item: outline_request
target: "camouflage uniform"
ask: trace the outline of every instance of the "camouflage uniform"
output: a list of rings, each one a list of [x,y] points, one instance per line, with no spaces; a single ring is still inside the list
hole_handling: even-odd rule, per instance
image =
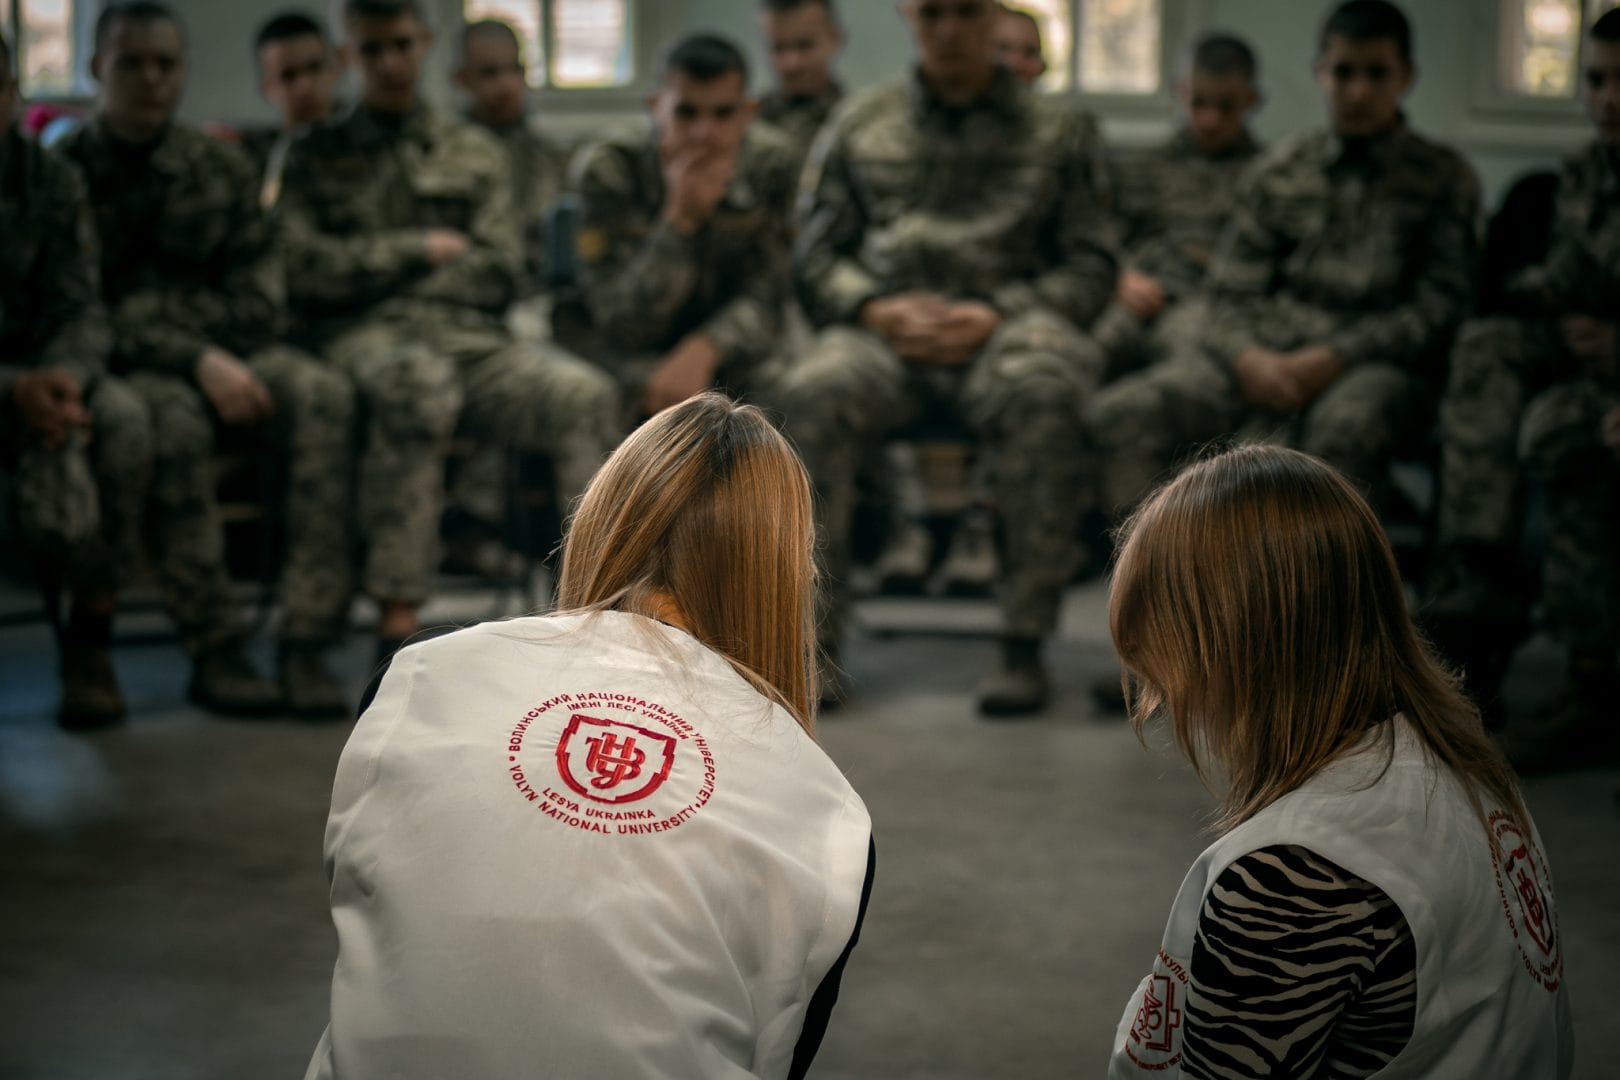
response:
[[[356,381],[366,418],[357,503],[368,547],[364,586],[376,598],[409,602],[425,601],[436,568],[445,461],[452,433],[463,416],[470,434],[507,446],[547,453],[555,462],[559,498],[564,505],[578,495],[618,437],[616,390],[608,376],[559,351],[513,342],[501,323],[521,276],[521,235],[514,225],[508,165],[498,144],[488,134],[422,107],[405,117],[387,117],[361,107],[307,134],[290,151],[277,210],[282,220],[292,304],[312,338]],[[472,240],[469,254],[437,269],[428,262],[424,234],[432,226],[460,230]]]
[[[844,95],[844,88],[834,83],[826,94],[809,97],[789,96],[779,90],[770,91],[760,98],[757,119],[770,126],[785,137],[795,149],[795,175],[805,159],[816,136],[823,127]]]
[[[148,525],[167,607],[194,656],[242,633],[229,596],[212,465],[216,417],[195,382],[197,358],[210,344],[243,358],[268,388],[275,404],[265,432],[288,469],[284,519],[286,551],[279,596],[283,640],[320,642],[342,631],[352,588],[349,528],[352,391],[341,375],[313,358],[277,342],[285,321],[281,279],[267,222],[257,204],[252,166],[237,149],[185,127],[173,126],[152,146],[136,148],[119,143],[95,121],[65,139],[60,150],[78,165],[86,181],[102,244],[101,277],[113,333],[113,361],[153,412],[155,456]]]
[[[99,293],[94,232],[81,181],[71,168],[10,128],[0,135],[0,245],[0,461],[13,475],[18,523],[36,553],[48,559],[76,594],[106,594],[121,586],[139,548],[142,507],[151,471],[152,433],[146,409],[126,384],[104,371],[111,339]],[[93,421],[89,441],[76,434],[63,447],[48,449],[24,429],[12,403],[13,382],[21,373],[45,369],[63,370],[75,378]]]
[[[1576,313],[1614,322],[1620,309],[1620,160],[1613,148],[1596,141],[1566,163],[1560,182],[1552,242],[1546,261],[1519,274],[1506,286],[1506,305],[1520,315],[1471,321],[1458,336],[1441,414],[1443,444],[1436,555],[1428,598],[1429,611],[1441,617],[1522,617],[1525,598],[1504,587],[1500,573],[1521,529],[1520,477],[1527,472],[1545,486],[1548,522],[1542,610],[1549,630],[1561,640],[1581,648],[1613,650],[1620,642],[1616,627],[1616,463],[1598,438],[1601,417],[1620,395],[1620,356],[1596,365],[1572,357],[1559,336],[1555,318]]]
[[[519,294],[529,295],[542,290],[547,277],[546,254],[546,217],[564,193],[568,177],[569,155],[563,148],[536,133],[524,122],[501,128],[484,127],[506,149],[513,185],[513,209],[522,225],[522,237],[525,278]]]
[[[584,302],[592,329],[575,348],[619,375],[633,407],[653,368],[687,336],[699,332],[712,340],[722,355],[716,383],[736,393],[753,388],[753,374],[776,345],[788,292],[788,218],[796,179],[792,147],[776,132],[758,128],[747,133],[732,182],[707,225],[688,238],[661,220],[666,188],[655,136],[624,136],[592,146],[582,157],[577,178],[582,220],[578,243]]]
[[[1404,124],[1372,141],[1347,142],[1326,131],[1296,137],[1262,154],[1240,184],[1235,210],[1208,272],[1209,319],[1198,349],[1178,350],[1169,360],[1111,389],[1089,418],[1106,449],[1111,504],[1118,509],[1139,498],[1180,447],[1207,441],[1242,425],[1250,432],[1280,437],[1328,461],[1379,494],[1393,454],[1421,428],[1433,387],[1456,325],[1469,306],[1476,266],[1479,189],[1474,172],[1459,155],[1410,131]],[[1237,356],[1250,345],[1287,351],[1314,344],[1330,345],[1346,363],[1342,374],[1300,413],[1277,415],[1246,407],[1229,372]]]
[[[1092,184],[1098,147],[1087,138],[1087,118],[1065,103],[1030,95],[1002,68],[983,97],[961,108],[944,104],[915,76],[872,90],[843,109],[819,138],[805,173],[797,250],[801,301],[820,335],[783,377],[773,395],[816,485],[829,584],[823,638],[836,645],[844,600],[854,476],[862,449],[918,417],[943,412],[964,417],[991,452],[1007,543],[1003,606],[1008,637],[1041,638],[1054,627],[1058,602],[1077,562],[1076,523],[1085,459],[1081,403],[1102,379],[1104,355],[1081,330],[1104,308],[1118,271]],[[864,302],[908,289],[986,301],[1002,313],[1003,323],[971,362],[955,369],[906,363],[876,336],[855,325]]]

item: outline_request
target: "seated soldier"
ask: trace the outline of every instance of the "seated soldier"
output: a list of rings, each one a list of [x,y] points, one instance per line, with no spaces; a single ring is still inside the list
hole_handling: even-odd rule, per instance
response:
[[[844,32],[834,9],[834,0],[761,0],[760,26],[775,84],[759,101],[758,118],[781,132],[793,143],[800,163],[808,153],[810,144],[844,94],[832,67],[845,42]]]
[[[776,345],[787,293],[787,220],[795,182],[794,153],[785,138],[769,128],[750,128],[756,105],[747,95],[747,62],[733,43],[711,35],[693,35],[674,44],[662,58],[658,88],[648,97],[652,132],[611,139],[583,150],[578,169],[581,227],[577,245],[591,332],[572,347],[614,372],[624,386],[630,419],[638,420],[713,386],[737,395],[755,388],[755,372]]]
[[[256,164],[261,183],[261,204],[267,208],[273,206],[278,195],[280,176],[291,141],[311,125],[326,121],[335,111],[336,86],[342,71],[337,52],[320,23],[304,13],[293,11],[274,16],[263,25],[255,38],[255,57],[262,95],[279,113],[277,126],[243,131],[240,143]]]
[[[62,696],[57,719],[65,729],[85,730],[118,722],[126,711],[110,656],[111,621],[118,589],[140,543],[141,510],[151,470],[152,436],[146,408],[125,384],[104,371],[110,336],[100,297],[93,230],[79,177],[70,166],[23,137],[13,124],[18,96],[10,46],[0,35],[0,234],[7,238],[0,248],[0,468],[10,473],[16,523],[45,577],[64,586],[72,594],[68,618],[59,631]]]
[[[66,138],[59,148],[83,173],[102,248],[101,283],[113,330],[112,361],[152,411],[156,451],[147,520],[165,600],[195,665],[189,696],[209,710],[245,714],[287,709],[312,716],[347,716],[347,699],[321,655],[346,630],[351,584],[348,486],[353,395],[345,379],[318,360],[277,341],[285,320],[269,228],[257,202],[252,167],[240,151],[174,121],[186,71],[184,31],[171,9],[152,0],[128,0],[107,6],[97,21],[92,69],[100,88],[93,122]],[[279,690],[254,672],[243,649],[244,632],[226,574],[222,528],[214,495],[213,455],[216,425],[245,430],[271,441],[286,467],[285,560],[279,591]]]
[[[1435,557],[1426,591],[1425,618],[1435,643],[1462,669],[1469,688],[1493,722],[1501,718],[1494,701],[1506,663],[1528,627],[1529,597],[1513,585],[1523,514],[1519,482],[1526,473],[1544,490],[1547,534],[1540,609],[1544,628],[1571,654],[1567,684],[1544,717],[1506,733],[1508,749],[1521,769],[1612,758],[1620,747],[1612,717],[1620,683],[1615,657],[1620,644],[1620,588],[1615,560],[1620,544],[1616,531],[1617,476],[1613,454],[1620,445],[1620,367],[1615,298],[1620,295],[1620,11],[1609,11],[1591,27],[1583,53],[1583,98],[1596,131],[1593,142],[1567,161],[1559,181],[1551,245],[1544,261],[1511,279],[1502,290],[1500,303],[1517,314],[1470,321],[1458,336],[1441,414],[1442,454]]]
[[[1098,323],[1095,336],[1109,352],[1112,371],[1128,371],[1163,359],[1174,347],[1193,348],[1208,311],[1199,301],[1204,278],[1220,236],[1233,212],[1238,180],[1260,150],[1246,123],[1260,101],[1255,55],[1245,42],[1227,34],[1203,36],[1188,50],[1174,88],[1182,127],[1167,143],[1144,152],[1122,155],[1115,165],[1115,204],[1124,264],[1114,300]],[[1110,502],[1129,501],[1141,492],[1131,490],[1110,492]]]
[[[1118,382],[1096,400],[1088,424],[1104,448],[1112,511],[1128,510],[1179,450],[1243,427],[1261,437],[1281,438],[1334,464],[1377,498],[1386,488],[1392,456],[1425,429],[1435,382],[1456,324],[1467,310],[1475,276],[1478,185],[1473,171],[1458,154],[1409,130],[1400,106],[1414,79],[1409,23],[1388,0],[1347,0],[1323,24],[1315,70],[1330,116],[1331,128],[1291,138],[1261,155],[1239,186],[1233,215],[1206,275],[1209,318],[1198,348],[1177,348],[1168,360]]]
[[[1049,69],[1045,59],[1040,24],[1032,12],[1005,4],[999,4],[993,39],[997,56],[1001,64],[1009,69],[1020,82],[1027,86],[1034,87]]]
[[[436,569],[446,455],[458,421],[474,436],[501,446],[547,454],[555,464],[557,499],[566,508],[578,494],[620,436],[615,388],[607,375],[558,351],[514,342],[502,324],[522,274],[521,236],[512,207],[510,172],[502,148],[488,134],[439,112],[421,99],[417,83],[434,37],[418,0],[344,0],[341,47],[360,75],[360,100],[353,109],[296,141],[289,152],[277,209],[283,229],[291,304],[305,331],[356,383],[366,419],[356,498],[367,551],[362,587],[379,603],[379,652],[389,654],[419,629],[418,609],[428,596]]]
[[[806,164],[797,249],[801,300],[820,335],[784,374],[773,396],[816,484],[826,576],[822,647],[832,668],[843,628],[853,479],[864,448],[920,418],[942,414],[964,417],[989,451],[1006,535],[1001,671],[982,690],[978,705],[987,715],[1023,715],[1043,708],[1050,691],[1039,650],[1055,626],[1060,598],[1078,563],[1077,522],[1085,462],[1081,404],[1103,377],[1103,354],[1083,332],[1112,294],[1117,268],[1091,182],[1098,152],[1087,118],[1064,102],[1031,94],[983,48],[998,12],[994,0],[950,4],[904,0],[899,7],[917,47],[916,74],[871,90],[839,111]]]

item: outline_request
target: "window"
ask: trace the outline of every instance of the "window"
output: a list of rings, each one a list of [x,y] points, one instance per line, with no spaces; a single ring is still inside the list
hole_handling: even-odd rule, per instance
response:
[[[1015,0],[1009,6],[1029,12],[1040,23],[1049,70],[1040,83],[1047,90],[1064,90],[1077,86],[1082,93],[1116,95],[1149,95],[1161,89],[1163,64],[1163,0]]]
[[[606,88],[627,86],[634,80],[632,3],[628,0],[465,0],[463,8],[466,21],[494,18],[510,23],[524,44],[530,86],[566,89]]]
[[[15,69],[24,98],[71,96],[89,91],[87,72],[88,50],[80,47],[82,27],[94,17],[93,5],[75,0],[0,0],[0,24],[13,48]]]
[[[1620,5],[1616,0],[1503,0],[1501,38],[1505,88],[1511,93],[1527,97],[1550,99],[1573,98],[1578,88],[1580,44],[1586,27],[1604,12]]]

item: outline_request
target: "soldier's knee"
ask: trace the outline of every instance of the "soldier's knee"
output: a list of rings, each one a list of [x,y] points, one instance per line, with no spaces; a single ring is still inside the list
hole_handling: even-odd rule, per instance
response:
[[[112,377],[105,377],[98,382],[89,402],[95,433],[96,445],[93,449],[99,461],[112,463],[129,470],[144,470],[150,463],[153,453],[153,431],[150,414],[143,400],[123,381]]]
[[[456,426],[462,407],[464,396],[453,359],[425,349],[412,349],[398,356],[398,363],[388,381],[375,380],[359,389],[371,424],[396,439],[414,441],[440,441],[449,438]]]
[[[1601,440],[1601,392],[1599,388],[1582,380],[1557,385],[1540,394],[1527,407],[1519,430],[1517,451],[1520,463],[1527,471],[1543,480],[1556,480],[1603,466],[1607,454]]]
[[[214,424],[207,405],[200,393],[177,378],[157,377],[141,382],[136,388],[149,410],[153,456],[159,462],[170,464],[209,457],[214,449]]]

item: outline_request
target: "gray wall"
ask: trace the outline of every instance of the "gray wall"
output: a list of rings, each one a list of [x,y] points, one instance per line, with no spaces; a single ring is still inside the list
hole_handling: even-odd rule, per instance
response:
[[[1516,115],[1502,109],[1479,89],[1488,74],[1482,67],[1495,55],[1490,36],[1499,0],[1406,0],[1415,27],[1419,80],[1408,107],[1414,126],[1461,148],[1476,164],[1493,198],[1512,177],[1529,168],[1554,164],[1562,152],[1586,138],[1586,128],[1576,107]],[[1255,124],[1264,138],[1273,139],[1320,123],[1320,103],[1310,69],[1318,23],[1333,0],[1166,0],[1168,32],[1183,38],[1211,26],[1237,31],[1252,41],[1261,55],[1266,103]],[[258,95],[248,41],[263,18],[288,6],[289,0],[174,0],[192,30],[192,76],[186,102],[187,117],[260,122],[271,117]],[[910,47],[891,0],[842,0],[841,11],[850,36],[839,70],[851,88],[867,86],[905,68]],[[702,29],[724,32],[744,45],[764,84],[765,58],[756,38],[756,0],[643,0],[640,13],[648,54],[667,36]],[[598,130],[605,118],[632,117],[641,111],[638,93],[546,97],[537,103],[548,120],[567,134]],[[1092,102],[1111,138],[1130,143],[1161,136],[1172,123],[1168,100],[1142,103]],[[459,0],[429,0],[441,30],[430,93],[441,102],[454,99],[446,80]],[[307,4],[324,10],[323,0]]]

